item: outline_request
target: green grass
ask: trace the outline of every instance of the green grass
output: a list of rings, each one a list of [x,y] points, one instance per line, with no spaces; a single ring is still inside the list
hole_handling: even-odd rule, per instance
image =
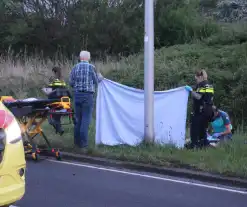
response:
[[[223,145],[216,149],[197,150],[193,151],[184,149],[178,149],[173,147],[156,145],[148,145],[142,144],[136,147],[124,146],[116,146],[112,147],[108,146],[95,146],[94,142],[95,134],[95,124],[94,120],[90,127],[89,136],[90,137],[88,150],[83,150],[74,148],[73,143],[73,125],[69,125],[65,126],[65,132],[63,136],[56,135],[51,125],[45,124],[44,131],[48,134],[52,144],[56,147],[60,147],[66,151],[80,153],[93,156],[109,158],[124,161],[129,161],[146,164],[151,164],[156,166],[175,167],[192,169],[225,175],[239,177],[247,177],[247,144],[244,143],[247,141],[247,136],[243,135],[235,135],[233,143]]]
[[[240,127],[242,132],[246,131],[247,113],[244,109],[247,104],[247,92],[246,88],[247,80],[247,38],[246,40],[247,29],[246,24],[242,25],[235,24],[230,26],[226,24],[221,31],[214,35],[200,41],[196,40],[191,44],[175,45],[171,47],[166,47],[155,51],[155,90],[164,90],[187,84],[190,85],[194,84],[194,73],[196,69],[205,68],[208,72],[210,81],[214,84],[215,90],[215,99],[217,106],[229,113],[232,121],[235,128]],[[222,174],[243,177],[247,177],[247,143],[245,145],[246,135],[235,135],[234,140],[231,144],[222,146],[217,149],[209,149],[201,151],[194,151],[180,150],[166,146],[167,147],[141,145],[137,147],[119,146],[115,147],[99,146],[94,145],[95,124],[93,123],[90,129],[90,143],[89,148],[86,152],[75,149],[77,153],[84,153],[95,156],[99,156],[123,160],[127,160],[161,166],[167,166],[188,167],[209,172],[221,173]],[[51,73],[51,68],[55,65],[61,66],[64,72],[64,76],[68,81],[68,75],[74,63],[70,60],[66,59],[58,60],[44,59],[39,56],[35,57],[26,57],[22,59],[10,55],[6,57],[0,56],[0,95],[12,95],[19,98],[34,97],[38,97],[41,95],[40,90],[47,82]],[[123,59],[118,62],[109,60],[106,62],[96,62],[97,69],[101,71],[106,77],[117,82],[137,88],[143,88],[144,67],[143,54],[137,54]],[[70,151],[73,147],[73,126],[66,126],[66,133],[61,137],[54,134],[51,126],[45,125],[44,130],[46,131],[54,146],[60,147]]]
[[[186,84],[191,85],[195,84],[194,77],[194,71],[200,68],[205,68],[208,73],[210,81],[214,84],[215,92],[215,101],[217,105],[228,112],[234,121],[235,127],[240,124],[246,122],[247,112],[243,109],[247,104],[247,92],[246,88],[247,78],[247,70],[246,66],[247,60],[247,42],[238,42],[247,35],[245,27],[243,32],[226,32],[217,36],[213,36],[203,41],[192,44],[177,45],[166,48],[165,47],[155,52],[155,90],[164,90],[181,86]],[[27,57],[24,61],[14,57],[0,57],[0,66],[1,70],[0,85],[0,95],[12,95],[20,98],[41,96],[40,89],[45,86],[51,74],[51,68],[55,65],[60,65],[63,69],[65,78],[68,80],[68,75],[74,63],[69,60],[58,61],[53,62],[49,59],[31,58]],[[138,54],[125,58],[118,62],[109,60],[108,62],[96,62],[97,69],[102,71],[105,77],[123,84],[137,88],[143,88],[144,68],[143,54]]]

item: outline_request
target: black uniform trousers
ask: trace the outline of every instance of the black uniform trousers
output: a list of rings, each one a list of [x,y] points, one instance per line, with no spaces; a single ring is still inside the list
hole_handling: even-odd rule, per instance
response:
[[[61,115],[55,114],[53,114],[51,119],[51,117],[48,118],[49,124],[51,124],[54,128],[56,131],[56,133],[58,133],[62,135],[64,133],[64,129],[62,128],[61,121]],[[71,98],[71,95],[68,89],[66,88],[59,88],[55,90],[50,94],[49,93],[48,99],[56,99],[60,98],[64,96],[67,96]]]
[[[194,113],[196,114],[192,114],[191,121],[190,131],[191,139],[191,148],[195,148],[196,147],[201,148],[207,146],[208,146],[209,143],[207,139],[207,130],[209,122],[209,118],[207,117],[202,113]]]

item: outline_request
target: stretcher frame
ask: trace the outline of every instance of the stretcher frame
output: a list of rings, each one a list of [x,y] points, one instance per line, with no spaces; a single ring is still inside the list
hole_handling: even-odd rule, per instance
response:
[[[55,156],[57,160],[61,160],[61,154],[60,149],[52,147],[49,140],[43,131],[42,124],[47,120],[48,116],[51,116],[55,114],[58,114],[62,116],[68,116],[70,123],[72,122],[73,115],[73,111],[71,107],[70,97],[62,97],[59,99],[53,100],[49,100],[47,104],[45,104],[46,107],[42,109],[34,109],[36,110],[31,109],[26,106],[27,111],[31,111],[25,115],[20,115],[11,110],[8,104],[5,104],[8,109],[14,114],[19,125],[21,129],[23,140],[24,150],[26,155],[31,154],[32,159],[38,162],[40,154],[44,155],[48,155]],[[38,147],[34,142],[34,140],[37,135],[40,135],[44,140],[46,144],[46,147]],[[0,101],[12,100],[13,101],[12,97],[8,96],[0,97]],[[65,109],[67,112],[56,112],[61,109]],[[13,102],[13,104],[18,106],[18,103]],[[63,125],[65,124],[60,124]]]

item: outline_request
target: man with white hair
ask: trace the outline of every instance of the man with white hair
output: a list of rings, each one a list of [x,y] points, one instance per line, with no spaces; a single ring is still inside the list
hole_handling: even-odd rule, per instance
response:
[[[80,51],[80,62],[74,66],[70,74],[69,82],[71,87],[73,88],[75,111],[76,120],[74,132],[74,142],[78,147],[83,148],[88,146],[88,136],[89,126],[91,122],[93,109],[94,105],[94,96],[98,83],[104,78],[101,74],[96,72],[95,66],[89,63],[90,57],[90,52],[86,51]]]

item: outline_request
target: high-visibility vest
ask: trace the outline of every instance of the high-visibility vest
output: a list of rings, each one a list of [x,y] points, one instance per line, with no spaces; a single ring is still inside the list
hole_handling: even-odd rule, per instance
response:
[[[48,87],[50,87],[54,89],[59,88],[65,88],[67,86],[65,82],[63,80],[55,79],[54,81],[49,84],[48,83]]]
[[[197,88],[196,92],[203,93],[209,93],[214,94],[214,89],[212,85],[208,84],[205,85],[205,86]]]
[[[207,83],[202,83],[204,84],[201,84],[197,87],[196,92],[202,95],[202,97],[200,100],[194,99],[193,102],[193,109],[194,113],[200,113],[204,111],[204,114],[207,114],[207,116],[211,116],[212,112],[213,99],[214,95],[214,89],[212,85]]]

